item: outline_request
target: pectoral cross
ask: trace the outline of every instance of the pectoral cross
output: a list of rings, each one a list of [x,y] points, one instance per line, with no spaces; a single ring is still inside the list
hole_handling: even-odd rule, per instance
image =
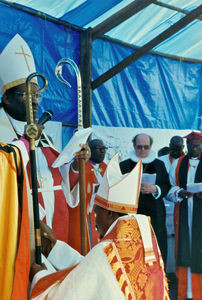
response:
[[[15,52],[15,54],[23,55],[27,66],[29,73],[30,71],[30,69],[27,58],[26,56],[31,57],[31,55],[30,54],[26,54],[24,51],[23,46],[21,46],[21,51],[23,52]]]

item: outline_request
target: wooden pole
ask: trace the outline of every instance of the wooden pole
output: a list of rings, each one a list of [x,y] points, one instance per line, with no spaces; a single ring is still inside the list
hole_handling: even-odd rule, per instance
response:
[[[79,183],[80,201],[80,225],[81,243],[81,254],[85,256],[87,253],[87,232],[86,205],[85,183],[85,159],[80,158],[79,161]]]

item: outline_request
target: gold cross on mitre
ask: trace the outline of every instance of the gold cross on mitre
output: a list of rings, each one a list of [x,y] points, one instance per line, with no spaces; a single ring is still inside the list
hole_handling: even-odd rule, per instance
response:
[[[23,55],[27,66],[29,73],[30,71],[30,69],[27,58],[26,56],[31,57],[31,55],[30,54],[26,54],[24,51],[23,46],[21,46],[21,51],[23,52],[15,52],[15,54]]]

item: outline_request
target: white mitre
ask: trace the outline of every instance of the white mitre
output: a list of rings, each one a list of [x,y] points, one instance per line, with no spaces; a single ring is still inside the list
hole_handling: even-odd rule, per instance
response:
[[[35,64],[33,56],[31,51],[29,47],[22,37],[17,33],[10,42],[9,42],[0,55],[0,88],[2,97],[6,90],[7,90],[18,85],[25,83],[27,78],[31,73],[36,72]],[[36,78],[31,81],[37,83]]]
[[[113,157],[108,164],[101,183],[94,201],[95,204],[108,210],[124,213],[135,213],[137,212],[141,181],[142,171],[142,161],[140,160],[132,171],[128,174],[122,175],[119,164],[119,155],[117,152]]]

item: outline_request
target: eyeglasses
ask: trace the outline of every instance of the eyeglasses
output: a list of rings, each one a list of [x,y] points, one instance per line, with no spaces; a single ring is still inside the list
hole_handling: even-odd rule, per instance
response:
[[[138,150],[142,150],[144,147],[145,150],[149,150],[150,148],[150,146],[148,145],[137,145],[135,146]]]
[[[182,146],[176,146],[172,145],[174,146],[170,146],[170,150],[173,151],[179,151],[183,149],[184,148],[183,144]]]
[[[104,146],[102,147],[96,146],[91,148],[94,149],[98,150],[103,151],[108,149],[109,148]]]
[[[39,101],[40,101],[44,98],[43,97],[41,94],[37,93],[31,93],[32,98],[34,98],[38,100]],[[13,91],[12,94],[16,94],[23,98],[23,100],[26,100],[26,92],[23,92]]]
[[[202,144],[195,145],[195,144],[190,143],[186,145],[189,146],[187,147],[199,149],[202,148]]]

